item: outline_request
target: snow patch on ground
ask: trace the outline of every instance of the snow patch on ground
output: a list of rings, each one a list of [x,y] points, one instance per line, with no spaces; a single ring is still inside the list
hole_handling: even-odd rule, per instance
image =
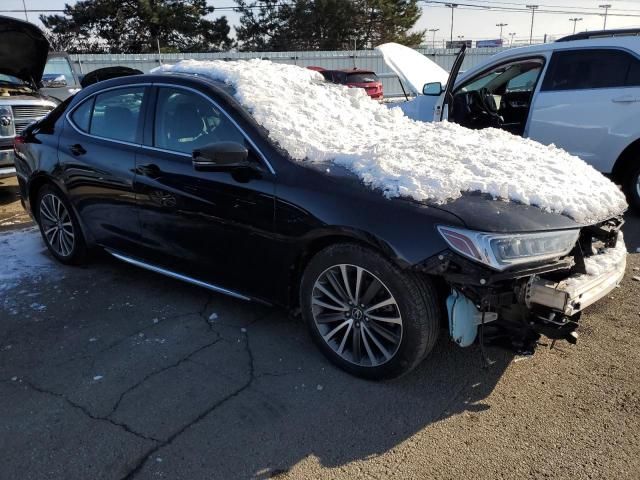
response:
[[[0,254],[2,261],[2,266],[0,270],[0,292],[16,287],[25,278],[34,278],[43,274],[59,269],[49,255],[37,228],[31,228],[22,230],[0,233]],[[43,310],[47,308],[37,303],[33,303],[30,307],[36,310]]]
[[[362,89],[349,88],[326,82],[319,73],[304,68],[255,59],[247,61],[183,61],[177,64],[158,67],[154,72],[181,72],[201,75],[233,85],[236,90],[235,97],[269,133],[270,137],[298,161],[333,161],[353,171],[370,187],[382,190],[387,197],[405,196],[442,203],[460,197],[462,192],[479,191],[500,199],[517,201],[568,216],[581,223],[589,223],[608,218],[623,211],[627,206],[623,195],[615,185],[583,161],[554,146],[545,146],[498,129],[470,130],[452,123],[427,123],[411,120],[398,108],[388,108],[370,99]]]

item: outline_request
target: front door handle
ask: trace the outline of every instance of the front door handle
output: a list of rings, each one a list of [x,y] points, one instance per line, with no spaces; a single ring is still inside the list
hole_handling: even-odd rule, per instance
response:
[[[86,154],[87,152],[82,145],[78,144],[73,144],[75,145],[70,145],[69,148],[70,152],[75,156],[78,156]]]
[[[137,167],[138,174],[146,176],[150,178],[159,178],[162,174],[162,170],[156,164],[150,163],[152,164],[141,165]]]
[[[628,103],[639,102],[640,100],[640,96],[628,95],[622,95],[624,96],[617,97],[612,99],[612,102],[617,103]]]

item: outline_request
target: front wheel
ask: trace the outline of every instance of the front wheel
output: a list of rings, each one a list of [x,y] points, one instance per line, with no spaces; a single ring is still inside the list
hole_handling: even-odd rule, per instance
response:
[[[55,258],[64,264],[79,264],[85,260],[87,251],[86,244],[77,219],[67,199],[60,190],[51,185],[47,184],[38,191],[37,212],[38,222],[43,239],[48,249]]]
[[[344,370],[359,377],[376,380],[398,377],[412,370],[431,350],[436,342],[441,314],[435,288],[430,281],[402,271],[378,253],[357,245],[339,244],[324,249],[313,257],[303,275],[300,294],[302,313],[314,339],[328,359]]]

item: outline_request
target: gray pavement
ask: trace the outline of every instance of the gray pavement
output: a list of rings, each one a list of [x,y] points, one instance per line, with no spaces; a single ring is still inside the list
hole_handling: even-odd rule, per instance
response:
[[[519,358],[499,349],[488,350],[496,364],[483,370],[477,348],[459,349],[442,336],[434,352],[416,371],[394,382],[374,383],[356,379],[332,367],[313,345],[303,325],[282,311],[224,297],[100,256],[86,267],[62,267],[49,258],[34,229],[0,233],[0,256],[9,259],[0,275],[0,439],[0,479],[126,479],[343,478],[635,478],[640,470],[640,282],[631,278],[640,274],[640,255],[630,255],[627,277],[619,290],[584,314],[579,345],[541,346],[533,358]],[[625,228],[629,248],[640,247],[640,220],[631,216]]]

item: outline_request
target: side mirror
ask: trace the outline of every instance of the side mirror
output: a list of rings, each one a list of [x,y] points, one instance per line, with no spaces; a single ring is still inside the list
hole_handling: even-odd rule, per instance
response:
[[[202,171],[220,171],[250,167],[250,163],[248,159],[248,150],[244,145],[234,142],[216,142],[194,150],[192,154],[192,162],[195,169]]]
[[[443,87],[441,83],[439,82],[431,82],[433,83],[428,83],[423,86],[423,95],[428,96],[440,96],[443,92]]]
[[[64,75],[60,75],[56,76],[51,75],[49,78],[42,78],[42,84],[43,88],[59,88],[68,86],[66,79]]]

